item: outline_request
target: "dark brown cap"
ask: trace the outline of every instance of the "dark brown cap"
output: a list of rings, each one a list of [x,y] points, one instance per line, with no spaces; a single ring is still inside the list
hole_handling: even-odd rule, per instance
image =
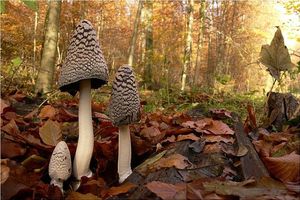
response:
[[[131,67],[127,65],[122,65],[118,70],[115,76],[115,79],[112,86],[112,91],[109,108],[109,115],[112,120],[114,125],[118,126],[123,125],[127,125],[136,122],[140,121],[140,101],[138,93],[134,75]]]
[[[87,79],[91,79],[91,87],[95,89],[101,87],[102,85],[107,83],[108,75],[108,69],[102,52],[99,45],[99,42],[96,36],[96,33],[91,23],[87,20],[82,20],[76,27],[75,31],[72,37],[67,51],[67,55],[63,64],[61,70],[58,81],[59,87],[61,91],[67,91],[74,96],[79,89],[79,81]]]

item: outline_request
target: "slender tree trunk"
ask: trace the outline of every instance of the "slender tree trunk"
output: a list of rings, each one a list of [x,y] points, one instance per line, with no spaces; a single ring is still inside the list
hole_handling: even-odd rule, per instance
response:
[[[130,46],[128,60],[128,64],[131,66],[133,66],[133,61],[134,53],[137,37],[137,35],[138,27],[141,15],[142,5],[143,1],[141,0],[139,0],[138,5],[138,7],[135,20],[134,24],[134,28],[130,43]]]
[[[183,65],[183,69],[181,83],[181,91],[183,91],[185,90],[188,67],[189,69],[191,65],[192,47],[192,38],[193,20],[193,14],[194,4],[194,0],[189,0],[188,7],[188,11],[187,30],[187,34],[185,48]]]
[[[199,28],[198,33],[197,50],[196,57],[195,70],[193,82],[194,85],[198,85],[200,81],[199,82],[200,74],[200,68],[201,58],[200,51],[202,47],[203,43],[203,34],[205,30],[205,25],[204,21],[205,17],[205,10],[206,4],[205,0],[201,0],[201,2],[199,10]]]
[[[152,76],[153,56],[153,29],[152,25],[153,21],[153,1],[151,0],[146,0],[145,3],[144,9],[145,35],[145,63],[144,76],[144,80],[146,85],[146,89],[152,82]]]
[[[37,93],[41,93],[41,94],[45,93],[50,92],[52,88],[56,57],[57,45],[59,26],[59,22],[61,6],[61,1],[55,1],[53,0],[49,2],[48,16],[47,14],[46,25],[45,38],[42,55],[41,64],[38,75],[35,91]]]

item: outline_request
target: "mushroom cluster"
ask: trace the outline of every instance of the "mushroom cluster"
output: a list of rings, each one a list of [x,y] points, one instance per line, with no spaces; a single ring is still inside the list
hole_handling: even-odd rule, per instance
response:
[[[93,124],[92,120],[91,99],[91,89],[96,89],[107,83],[108,75],[108,69],[98,42],[95,31],[90,22],[86,20],[82,20],[76,27],[68,48],[66,58],[62,66],[58,81],[59,87],[62,92],[68,92],[74,96],[79,90],[79,109],[78,113],[79,127],[79,137],[73,164],[73,175],[79,182],[82,176],[92,177],[92,173],[89,167],[93,151],[94,143]],[[119,126],[119,135],[118,166],[119,182],[121,183],[132,173],[131,166],[131,145],[129,125],[140,120],[140,100],[138,94],[134,75],[131,66],[125,65],[119,68],[116,74],[112,87],[112,92],[109,107],[109,113],[114,125]],[[63,181],[69,178],[72,170],[71,156],[67,145],[63,140],[56,145],[51,157],[49,167],[49,175],[51,178],[51,184],[58,186],[63,192]],[[75,190],[79,187],[80,183],[75,183]]]
[[[75,95],[78,90],[79,92],[79,110],[78,114],[79,122],[79,135],[77,147],[73,164],[73,174],[79,181],[82,176],[92,177],[92,173],[89,167],[92,155],[94,143],[94,139],[92,119],[91,100],[91,88],[96,89],[107,83],[108,75],[108,69],[102,52],[99,45],[99,42],[96,36],[96,32],[90,22],[86,20],[82,20],[77,26],[72,37],[67,51],[67,55],[62,67],[58,82],[60,90],[68,92],[72,95]]]

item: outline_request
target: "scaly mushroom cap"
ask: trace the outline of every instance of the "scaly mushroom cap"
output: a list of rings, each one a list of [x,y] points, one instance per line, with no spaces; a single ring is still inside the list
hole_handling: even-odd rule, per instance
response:
[[[70,152],[67,145],[64,141],[60,141],[56,146],[52,154],[49,165],[49,175],[51,178],[51,179],[56,181],[59,182],[66,180],[70,177],[72,171],[71,168],[72,165],[71,160]]]
[[[76,27],[76,29],[72,37],[67,51],[67,55],[65,61],[62,66],[58,81],[59,87],[61,91],[67,91],[74,96],[79,89],[79,81],[86,79],[91,79],[91,87],[95,89],[101,87],[102,85],[107,83],[108,75],[108,69],[106,63],[99,45],[99,42],[96,36],[96,33],[91,23],[87,20],[82,20]]]
[[[115,76],[115,79],[112,86],[112,91],[110,103],[109,108],[109,115],[112,120],[114,125],[118,126],[123,125],[127,125],[136,122],[140,120],[140,101],[138,93],[134,75],[131,67],[127,65],[122,65],[118,70]]]

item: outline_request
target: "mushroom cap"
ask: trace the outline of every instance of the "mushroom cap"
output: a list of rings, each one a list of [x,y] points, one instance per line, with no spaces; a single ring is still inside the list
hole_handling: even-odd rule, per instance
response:
[[[99,45],[99,42],[96,36],[96,32],[93,27],[91,23],[87,20],[82,20],[76,27],[72,37],[67,51],[67,55],[63,64],[61,70],[58,80],[59,87],[62,92],[67,91],[74,96],[79,89],[79,81],[86,79],[91,79],[91,87],[94,89],[98,88],[107,83],[108,75],[108,68]]]
[[[112,92],[109,107],[109,115],[112,120],[114,125],[118,126],[123,125],[127,125],[136,122],[140,121],[140,101],[138,93],[134,75],[131,67],[127,65],[122,65],[118,70],[115,76],[115,79],[112,86]]]
[[[56,146],[52,154],[49,165],[49,175],[53,181],[54,180],[55,180],[59,182],[66,180],[70,177],[72,171],[71,167],[72,167],[70,152],[67,145],[64,141],[60,141]]]

